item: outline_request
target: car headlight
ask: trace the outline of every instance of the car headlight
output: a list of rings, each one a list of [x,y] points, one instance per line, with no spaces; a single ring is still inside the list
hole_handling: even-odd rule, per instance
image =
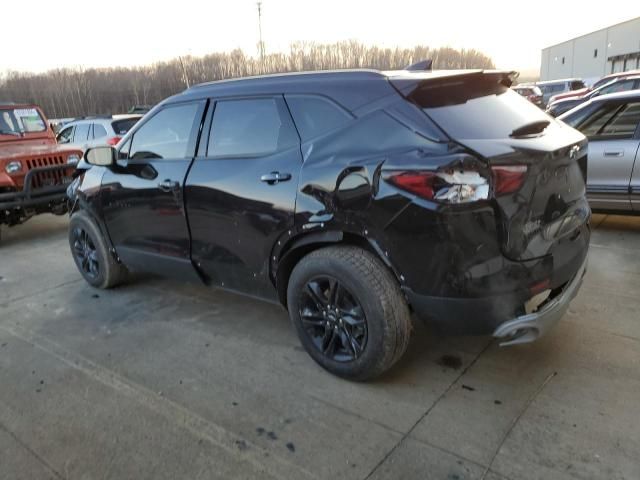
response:
[[[8,174],[12,174],[21,171],[22,167],[22,165],[20,161],[13,161],[9,163],[5,166],[5,170]]]
[[[72,154],[67,157],[67,164],[76,164],[80,161],[80,157],[79,156],[75,154]]]

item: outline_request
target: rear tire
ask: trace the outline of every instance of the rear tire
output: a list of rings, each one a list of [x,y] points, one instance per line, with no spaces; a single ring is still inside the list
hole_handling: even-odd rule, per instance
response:
[[[409,342],[411,327],[410,313],[406,301],[394,276],[373,254],[361,248],[349,246],[336,246],[317,250],[304,257],[295,267],[290,276],[287,293],[289,314],[304,348],[317,363],[328,371],[340,377],[361,381],[376,377],[391,368],[405,352]]]
[[[93,287],[104,289],[109,289],[122,283],[126,278],[128,272],[125,266],[117,262],[110,252],[102,234],[99,228],[87,213],[83,211],[78,211],[72,215],[69,230],[69,242],[72,255],[79,271],[85,280]]]

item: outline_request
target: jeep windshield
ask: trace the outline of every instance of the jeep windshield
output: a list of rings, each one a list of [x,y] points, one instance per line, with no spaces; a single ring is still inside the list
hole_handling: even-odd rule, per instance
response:
[[[44,132],[47,128],[46,123],[36,108],[30,107],[26,108],[8,108],[0,109],[0,135],[22,136],[22,134]]]

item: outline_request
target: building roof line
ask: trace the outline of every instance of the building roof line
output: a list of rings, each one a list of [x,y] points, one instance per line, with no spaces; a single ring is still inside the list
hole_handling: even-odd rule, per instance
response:
[[[568,40],[547,46],[542,49],[543,51],[565,44],[572,42],[583,37],[589,36],[602,31],[606,31],[612,28],[617,27],[626,23],[640,20],[640,17],[634,17],[634,18],[627,20],[605,27],[583,34],[572,38]]]

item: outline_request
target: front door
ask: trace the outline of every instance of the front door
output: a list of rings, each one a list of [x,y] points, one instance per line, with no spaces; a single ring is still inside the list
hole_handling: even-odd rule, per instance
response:
[[[170,105],[158,111],[135,131],[132,138],[121,147],[117,164],[105,173],[102,182],[104,192],[102,202],[106,227],[119,257],[128,267],[192,279],[198,278],[190,260],[190,240],[183,198],[185,177],[195,153],[196,141],[205,106],[205,101]]]
[[[269,299],[276,299],[275,290],[269,280],[269,261],[272,249],[282,234],[293,226],[298,177],[302,162],[299,138],[282,95],[275,96],[219,100],[210,109],[206,125],[211,125],[208,132],[203,132],[202,150],[194,162],[185,185],[186,203],[192,237],[192,258],[213,285]]]
[[[631,210],[631,204],[629,188],[636,155],[640,141],[637,136],[637,128],[640,121],[640,102],[628,102],[606,103],[597,110],[580,126],[580,130],[589,138],[587,193],[593,208],[620,210]]]

